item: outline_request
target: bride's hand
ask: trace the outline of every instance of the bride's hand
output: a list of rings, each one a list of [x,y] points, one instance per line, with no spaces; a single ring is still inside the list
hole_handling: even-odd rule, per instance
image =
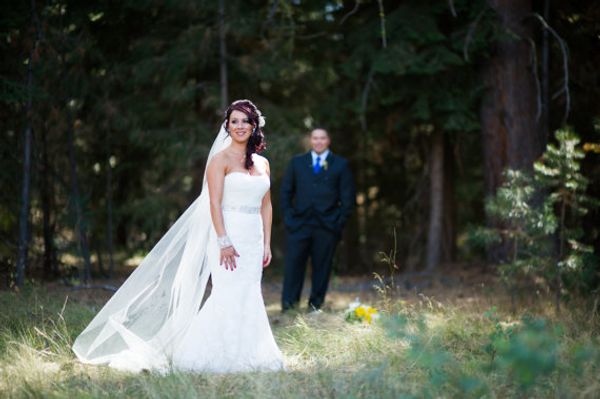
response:
[[[266,268],[270,263],[272,259],[272,255],[271,250],[269,246],[265,246],[263,260],[263,268]]]
[[[220,250],[220,265],[226,264],[225,265],[226,270],[231,270],[233,271],[236,267],[235,257],[239,257],[240,256],[237,252],[233,246],[229,246]]]

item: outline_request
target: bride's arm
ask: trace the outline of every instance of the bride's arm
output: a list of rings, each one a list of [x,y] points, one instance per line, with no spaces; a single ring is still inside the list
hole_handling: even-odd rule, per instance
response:
[[[223,158],[217,154],[211,161],[207,168],[207,181],[209,192],[210,207],[211,219],[219,241],[228,240],[221,207],[223,192],[225,172],[225,163]],[[226,263],[224,268],[234,270],[236,266],[234,257],[239,256],[232,245],[228,245],[222,246],[220,241],[219,243],[221,247],[220,254],[220,264]]]
[[[272,205],[271,201],[270,190],[268,190],[264,196],[262,201],[261,210],[261,214],[263,223],[264,241],[264,246],[263,267],[266,267],[270,264],[272,257],[270,245],[271,239],[272,211]],[[265,173],[270,176],[270,172],[269,165],[268,161],[265,159],[266,166]]]

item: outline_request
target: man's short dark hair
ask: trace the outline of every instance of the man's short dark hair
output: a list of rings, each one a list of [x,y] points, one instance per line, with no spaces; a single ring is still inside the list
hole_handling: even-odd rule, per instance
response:
[[[313,132],[316,130],[323,130],[327,135],[329,138],[329,134],[328,129],[322,126],[316,126],[310,130],[309,135],[312,135],[312,131]]]

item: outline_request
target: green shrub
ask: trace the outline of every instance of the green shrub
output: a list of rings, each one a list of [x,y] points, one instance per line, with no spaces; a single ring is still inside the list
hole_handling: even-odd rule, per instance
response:
[[[571,292],[580,293],[595,288],[590,286],[590,276],[598,272],[598,263],[591,246],[582,243],[583,231],[580,223],[591,207],[598,205],[598,201],[585,194],[589,183],[581,173],[580,161],[585,155],[578,147],[579,139],[571,130],[557,130],[555,135],[558,145],[549,144],[541,159],[535,163],[533,175],[517,170],[507,170],[504,174],[504,184],[499,188],[494,196],[486,201],[486,213],[499,222],[497,226],[479,228],[470,237],[473,243],[504,245],[508,250],[508,257],[502,260],[498,268],[501,276],[511,292],[514,307],[514,298],[520,282],[534,280],[554,290],[556,298],[555,305],[558,312],[560,305],[560,299]]]

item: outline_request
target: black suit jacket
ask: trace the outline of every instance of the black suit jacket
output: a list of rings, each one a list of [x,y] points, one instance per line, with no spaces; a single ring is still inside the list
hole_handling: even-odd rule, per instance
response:
[[[290,162],[284,176],[281,187],[281,205],[284,216],[284,222],[289,231],[294,231],[305,225],[319,225],[340,234],[355,205],[355,187],[351,171],[347,160],[330,152],[326,159],[327,165],[318,174],[314,175],[311,152],[294,157]]]

